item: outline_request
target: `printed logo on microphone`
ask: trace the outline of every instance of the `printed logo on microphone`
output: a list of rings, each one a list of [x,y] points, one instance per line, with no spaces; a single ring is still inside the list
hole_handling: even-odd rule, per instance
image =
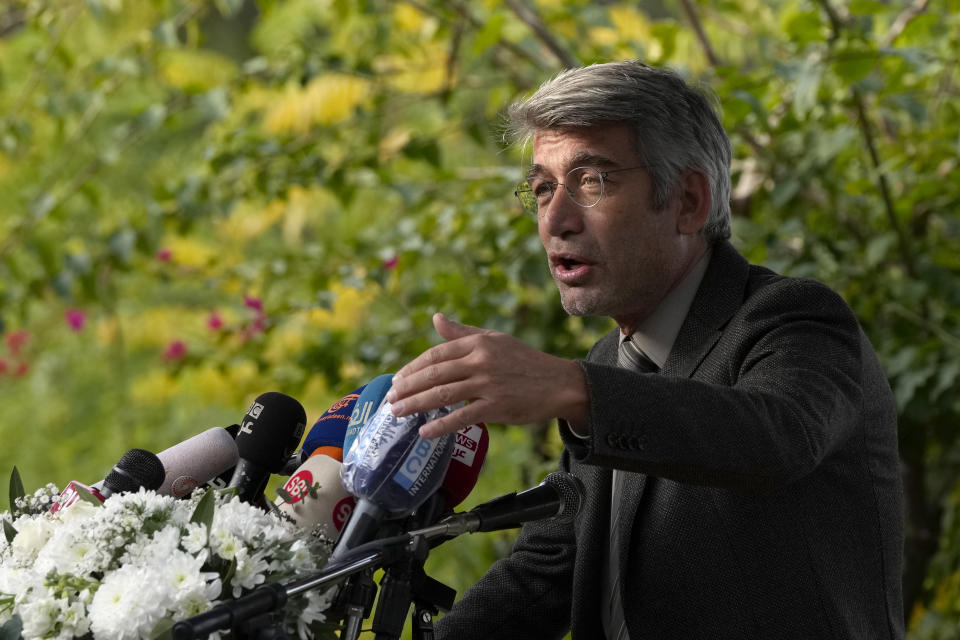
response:
[[[313,475],[308,469],[303,469],[293,475],[282,488],[291,496],[292,500],[291,504],[295,504],[301,501],[309,492],[309,488],[314,484]]]
[[[339,533],[342,529],[349,518],[355,506],[355,498],[348,495],[337,502],[333,510],[332,517],[333,523]]]
[[[467,465],[468,467],[473,465],[475,457],[483,431],[478,425],[470,425],[456,432],[455,436],[456,440],[452,455],[452,460]]]
[[[435,465],[437,460],[433,458],[433,453],[442,442],[442,438],[427,439],[419,438],[415,445],[394,476],[394,481],[412,494],[421,486],[418,481],[422,475],[429,473]],[[416,488],[412,489],[416,483]]]
[[[174,480],[171,486],[171,491],[174,496],[178,498],[188,495],[198,486],[198,480],[191,476],[186,475],[178,477]]]
[[[247,413],[254,419],[258,419],[264,407],[263,405],[255,401],[254,401]]]

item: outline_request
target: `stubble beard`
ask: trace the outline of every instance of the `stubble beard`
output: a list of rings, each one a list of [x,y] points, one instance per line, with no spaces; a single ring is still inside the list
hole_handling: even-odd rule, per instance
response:
[[[589,292],[580,287],[568,287],[557,283],[561,299],[561,305],[567,314],[573,316],[614,316],[624,301],[614,294],[605,294],[601,291]]]

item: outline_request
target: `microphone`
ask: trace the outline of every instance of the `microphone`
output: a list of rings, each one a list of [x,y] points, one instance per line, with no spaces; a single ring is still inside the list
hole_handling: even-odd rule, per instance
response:
[[[428,539],[440,537],[453,537],[462,533],[487,532],[518,527],[528,521],[550,519],[562,523],[571,522],[578,514],[583,504],[584,488],[580,479],[571,474],[563,472],[552,472],[539,485],[521,492],[506,494],[482,504],[467,512],[450,515],[433,526],[410,532],[410,536],[423,535]]]
[[[299,457],[300,465],[313,455],[322,454],[341,462],[343,458],[345,435],[356,403],[366,385],[364,385],[346,395],[332,405],[314,424],[304,440]]]
[[[408,515],[435,493],[440,486],[449,465],[455,442],[453,433],[432,439],[422,439],[417,431],[423,424],[450,413],[456,407],[446,407],[402,417],[392,415],[390,403],[384,403],[363,430],[346,456],[341,471],[344,488],[357,498],[357,505],[330,557],[331,561],[339,560],[352,548],[374,538],[382,521]]]
[[[165,471],[165,479],[157,492],[162,495],[172,495],[179,498],[189,495],[197,486],[215,481],[224,472],[232,470],[238,464],[239,454],[237,444],[227,428],[214,427],[177,444],[157,454]]]
[[[306,424],[306,413],[301,404],[290,396],[277,392],[267,392],[257,397],[245,415],[236,438],[239,459],[227,488],[237,488],[240,499],[253,505],[262,498],[262,491],[271,473],[279,473],[300,441]]]
[[[294,472],[282,489],[289,497],[289,501],[284,497],[279,497],[274,503],[280,512],[292,519],[295,524],[309,530],[312,535],[322,535],[335,542],[353,510],[355,505],[355,498],[344,489],[340,476],[341,462],[321,453],[315,453]]]
[[[486,425],[481,422],[473,425],[468,425],[455,433],[455,444],[450,463],[439,492],[444,496],[444,511],[451,511],[469,495],[477,483],[489,446],[489,435]]]
[[[60,494],[60,499],[49,509],[50,513],[55,513],[72,505],[80,499],[79,487],[87,491],[102,502],[116,493],[137,491],[142,487],[152,491],[158,489],[164,481],[164,468],[158,457],[150,451],[135,448],[127,451],[113,467],[103,481],[91,487],[72,480]]]
[[[352,411],[342,445],[344,454],[350,450],[364,426],[369,423],[371,417],[376,414],[385,400],[386,395],[392,385],[393,373],[386,373],[376,377],[365,385],[362,392],[356,402]]]

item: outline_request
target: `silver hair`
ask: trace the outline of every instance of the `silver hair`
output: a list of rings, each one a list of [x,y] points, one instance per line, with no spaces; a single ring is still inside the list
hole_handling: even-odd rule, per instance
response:
[[[658,211],[668,204],[685,170],[700,170],[708,177],[712,199],[711,208],[703,232],[708,242],[729,238],[731,232],[730,217],[730,170],[731,148],[729,139],[718,117],[715,97],[703,90],[691,86],[674,71],[649,66],[637,61],[623,61],[588,66],[566,70],[543,84],[530,98],[512,104],[508,111],[508,132],[514,141],[527,142],[535,132],[546,129],[588,127],[612,123],[630,124],[635,133],[637,151],[647,168],[653,184],[653,205]]]

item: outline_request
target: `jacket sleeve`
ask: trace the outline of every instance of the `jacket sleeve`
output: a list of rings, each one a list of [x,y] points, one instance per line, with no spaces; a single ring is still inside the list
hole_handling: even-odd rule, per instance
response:
[[[861,333],[856,319],[841,298],[825,286],[810,280],[784,279],[755,291],[729,322],[690,379],[661,374],[641,374],[588,360],[581,363],[590,393],[589,439],[579,439],[561,424],[563,440],[577,461],[658,476],[686,483],[745,490],[770,489],[804,477],[856,433],[862,418],[861,361]]]

